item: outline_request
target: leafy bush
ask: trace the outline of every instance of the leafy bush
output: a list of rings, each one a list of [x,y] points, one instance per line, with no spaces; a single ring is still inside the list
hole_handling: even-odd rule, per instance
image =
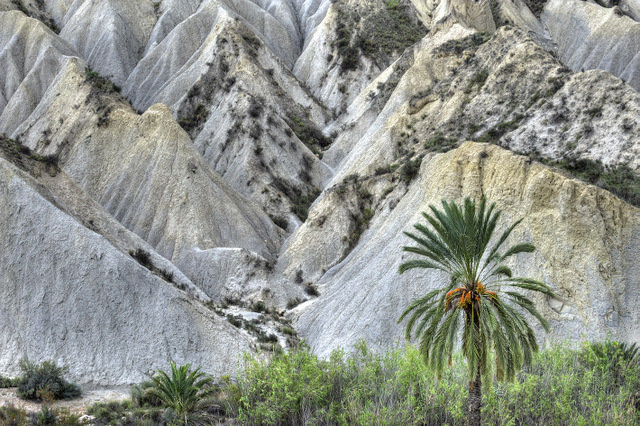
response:
[[[139,384],[133,386],[130,392],[131,396],[131,400],[134,405],[138,407],[158,407],[162,406],[162,401],[151,393],[150,389],[154,387],[154,383],[151,381],[144,381]]]
[[[15,378],[13,379],[0,375],[0,388],[2,388],[17,387],[19,383],[20,379],[19,378]]]
[[[304,344],[289,353],[277,353],[269,360],[258,360],[247,355],[237,385],[228,382],[223,395],[231,413],[237,413],[242,424],[352,424],[357,425],[380,424],[465,424],[468,375],[464,359],[459,356],[453,358],[450,369],[438,380],[425,366],[418,351],[412,346],[382,354],[374,353],[361,342],[350,355],[339,349],[334,351],[328,360],[319,360]],[[586,344],[576,349],[560,346],[537,354],[531,366],[519,373],[513,383],[487,383],[482,414],[487,424],[583,424],[596,425],[619,424],[638,424],[640,418],[640,371],[633,347],[617,342]]]
[[[10,426],[21,426],[27,424],[27,413],[24,409],[17,407],[12,404],[8,404],[10,405],[0,406],[0,424]]]
[[[17,394],[21,398],[31,400],[40,400],[39,391],[49,390],[53,399],[69,399],[78,397],[81,393],[81,389],[78,385],[67,382],[63,377],[67,370],[67,367],[58,367],[53,361],[46,361],[41,364],[35,364],[24,360],[19,363],[22,373],[19,381]]]

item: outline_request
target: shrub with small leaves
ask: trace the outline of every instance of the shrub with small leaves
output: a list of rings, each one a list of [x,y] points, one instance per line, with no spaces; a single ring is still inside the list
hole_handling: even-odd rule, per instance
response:
[[[61,399],[69,399],[78,397],[81,393],[81,388],[77,385],[69,382],[62,376],[67,372],[67,367],[58,367],[53,361],[46,361],[40,364],[35,364],[25,360],[20,362],[20,368],[22,371],[17,393],[20,398],[31,400],[40,400],[41,398],[38,393],[42,396],[42,391],[46,389],[51,392],[52,398],[56,400]]]

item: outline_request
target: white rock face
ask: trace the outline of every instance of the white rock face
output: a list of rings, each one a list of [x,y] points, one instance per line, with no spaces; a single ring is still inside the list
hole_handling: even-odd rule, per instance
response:
[[[434,11],[434,16],[433,20],[436,22],[445,20],[450,18],[454,18],[467,27],[479,31],[485,31],[490,32],[495,31],[496,27],[492,14],[489,0],[442,0]]]
[[[156,21],[152,0],[135,1],[121,0],[90,0],[83,3],[66,22],[60,36],[74,46],[84,60],[100,73],[118,85],[122,85],[141,58]],[[99,25],[87,25],[88,22],[99,22]]]
[[[563,61],[576,72],[582,69],[601,69],[609,72],[623,79],[636,89],[640,91],[640,51],[637,47],[640,43],[640,23],[620,12],[618,8],[605,8],[596,4],[575,0],[549,0],[541,19],[557,44],[558,54]]]
[[[56,37],[52,31],[39,21],[26,17],[23,13],[16,11],[0,12],[0,60],[3,64],[0,68],[0,132],[11,134],[31,113],[57,75],[66,64],[69,56],[75,56],[76,52],[70,45]]]
[[[640,337],[640,317],[635,307],[640,297],[637,259],[640,255],[640,210],[626,204],[607,192],[565,177],[543,166],[492,145],[468,143],[453,151],[424,158],[418,178],[397,205],[389,205],[375,218],[358,245],[345,260],[328,271],[318,283],[322,297],[302,307],[295,326],[318,354],[326,355],[336,347],[351,348],[357,340],[363,339],[373,347],[384,348],[402,339],[403,326],[395,323],[410,301],[448,280],[442,274],[430,271],[415,271],[398,275],[398,265],[412,256],[401,251],[402,245],[410,245],[410,240],[401,233],[421,220],[420,212],[427,210],[430,203],[439,206],[441,198],[459,200],[466,196],[479,197],[483,195],[494,201],[503,212],[503,227],[521,217],[525,219],[512,235],[513,241],[530,241],[538,247],[534,255],[520,255],[511,265],[516,276],[528,276],[548,282],[558,294],[557,301],[545,301],[541,296],[536,299],[542,313],[551,323],[551,334],[538,334],[544,340],[604,339],[608,334],[614,339],[637,341]],[[306,252],[313,253],[318,243],[310,240],[296,242],[300,246],[307,244]],[[331,215],[335,204],[317,212]]]
[[[0,157],[0,283],[0,343],[0,374],[16,375],[18,360],[25,358],[35,361],[50,359],[69,367],[69,377],[82,383],[94,382],[103,385],[119,385],[139,382],[158,368],[166,368],[169,359],[182,363],[191,362],[213,372],[235,374],[236,361],[242,352],[249,350],[249,344],[238,331],[192,298],[156,276],[110,244],[108,240],[85,227],[53,205],[34,190],[35,181]]]

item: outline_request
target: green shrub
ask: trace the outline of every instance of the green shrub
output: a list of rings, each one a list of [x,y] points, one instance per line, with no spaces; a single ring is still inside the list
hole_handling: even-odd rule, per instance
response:
[[[17,394],[21,398],[31,400],[39,400],[38,391],[49,390],[53,399],[69,399],[78,397],[81,393],[81,389],[78,385],[67,382],[63,377],[67,370],[66,367],[58,367],[53,361],[46,361],[41,364],[35,364],[24,360],[19,363],[22,373],[19,381]]]
[[[139,384],[132,386],[130,393],[132,402],[135,406],[140,407],[159,407],[163,405],[160,399],[150,393],[150,390],[154,385],[152,381],[144,381]]]
[[[228,382],[224,391],[225,405],[234,409],[242,424],[351,424],[358,425],[381,424],[436,424],[465,425],[468,376],[464,359],[459,356],[453,358],[449,369],[439,381],[425,366],[418,351],[413,346],[378,355],[361,342],[350,355],[341,350],[334,351],[328,360],[319,360],[304,344],[289,353],[277,353],[269,360],[257,360],[247,355],[236,385]],[[538,353],[531,365],[517,375],[513,383],[488,382],[484,396],[483,417],[487,424],[583,424],[587,425],[636,424],[640,421],[640,376],[635,347],[616,342],[600,344],[587,343],[576,349],[560,346]]]
[[[12,404],[7,404],[9,405],[0,406],[0,424],[8,426],[22,426],[27,424],[27,412],[23,409],[16,406]]]
[[[183,420],[185,424],[190,423],[191,416],[198,417],[199,412],[214,405],[214,400],[210,398],[212,394],[212,378],[201,371],[199,367],[192,371],[189,363],[178,367],[174,362],[170,362],[171,370],[171,376],[159,369],[152,379],[154,385],[149,390],[149,394],[159,399],[165,407],[170,408],[175,414],[177,420]]]
[[[15,378],[13,379],[0,375],[0,388],[2,388],[17,387],[19,383],[20,379],[19,378]]]
[[[414,160],[409,160],[401,167],[400,172],[400,177],[404,182],[408,183],[412,181],[417,175],[419,171],[422,160],[423,158],[419,157]]]

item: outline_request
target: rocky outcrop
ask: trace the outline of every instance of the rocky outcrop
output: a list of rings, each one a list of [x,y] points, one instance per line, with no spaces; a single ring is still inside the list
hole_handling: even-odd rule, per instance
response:
[[[397,3],[377,1],[369,2],[349,1],[333,3],[322,23],[316,29],[310,38],[305,49],[296,62],[294,72],[299,79],[309,86],[314,95],[332,110],[336,116],[342,114],[361,92],[408,47],[421,39],[427,31],[412,3],[408,0],[403,0]]]
[[[341,135],[325,155],[325,161],[338,170],[331,183],[337,183],[350,174],[371,175],[378,168],[414,160],[422,150],[450,149],[457,141],[468,138],[490,141],[524,152],[538,152],[551,159],[582,158],[614,166],[627,164],[637,171],[640,125],[634,117],[639,107],[637,92],[616,78],[601,72],[578,73],[574,75],[530,37],[515,27],[502,27],[492,36],[481,35],[456,24],[445,29],[433,32],[414,48],[413,61],[396,84],[384,107],[378,115],[371,114],[369,106],[383,91],[385,74],[368,88],[351,107],[350,117],[344,117],[331,126]]]
[[[504,212],[501,227],[521,217],[525,219],[512,236],[515,241],[530,241],[537,246],[536,254],[519,256],[511,265],[516,276],[528,276],[548,282],[557,294],[557,299],[547,300],[539,296],[536,301],[551,325],[550,335],[538,334],[544,340],[602,339],[608,336],[614,339],[637,341],[640,337],[640,320],[635,305],[640,297],[637,259],[640,254],[640,210],[630,206],[605,191],[568,178],[546,167],[493,145],[466,143],[454,151],[424,157],[418,177],[400,200],[389,199],[363,235],[357,247],[340,263],[327,271],[317,283],[322,294],[320,299],[297,308],[296,328],[318,354],[326,355],[336,347],[351,348],[357,340],[363,339],[373,347],[384,348],[402,340],[403,326],[395,323],[411,300],[448,280],[440,272],[421,270],[399,275],[397,271],[399,264],[411,257],[400,250],[411,242],[401,232],[411,230],[411,225],[422,220],[420,213],[431,204],[438,206],[441,199],[460,200],[466,196],[478,197],[485,196]],[[312,215],[332,215],[339,202],[328,202],[313,209]],[[306,253],[313,253],[321,244],[302,235],[297,247],[307,244]]]

